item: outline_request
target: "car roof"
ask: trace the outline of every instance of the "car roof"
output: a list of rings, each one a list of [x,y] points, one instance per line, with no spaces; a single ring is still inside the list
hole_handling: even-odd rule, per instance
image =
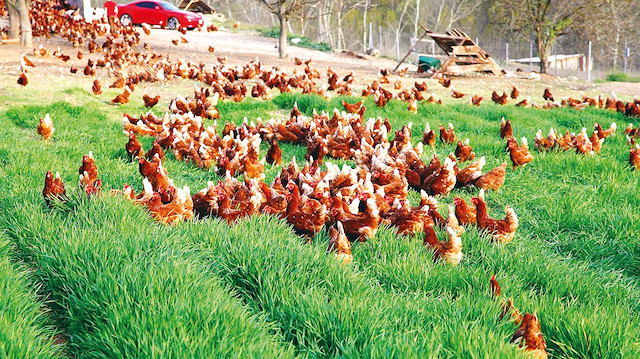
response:
[[[139,1],[135,1],[125,4],[121,4],[124,5],[132,5],[140,3],[147,2],[156,3],[156,4],[161,2],[163,1],[147,0],[137,0]]]

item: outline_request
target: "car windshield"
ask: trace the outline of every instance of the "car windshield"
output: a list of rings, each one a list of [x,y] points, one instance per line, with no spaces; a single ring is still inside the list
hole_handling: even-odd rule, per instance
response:
[[[166,10],[175,11],[179,11],[179,8],[178,8],[174,5],[170,3],[166,2],[158,2],[160,6],[161,6]]]

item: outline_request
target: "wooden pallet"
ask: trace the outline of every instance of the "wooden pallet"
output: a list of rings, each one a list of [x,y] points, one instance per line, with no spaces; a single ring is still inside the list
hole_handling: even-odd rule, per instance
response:
[[[464,75],[472,73],[485,73],[500,76],[506,72],[483,50],[466,34],[461,30],[456,28],[444,33],[435,33],[430,31],[425,28],[426,34],[431,37],[442,50],[450,56],[434,75],[438,74],[454,76]]]
[[[183,0],[178,3],[178,8],[185,11],[194,11],[198,12],[212,14],[216,12],[213,9],[203,1],[199,0]]]

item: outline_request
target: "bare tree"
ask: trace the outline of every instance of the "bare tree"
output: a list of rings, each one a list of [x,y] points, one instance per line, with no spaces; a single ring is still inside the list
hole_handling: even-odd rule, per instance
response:
[[[446,24],[445,29],[449,29],[455,24],[468,17],[476,13],[479,7],[484,4],[488,0],[459,0],[449,1],[441,0],[439,1],[448,6],[448,13],[446,17]],[[441,6],[440,10],[444,9]]]
[[[571,29],[575,19],[590,19],[590,10],[597,6],[601,0],[497,0],[492,8],[495,22],[499,24],[507,25],[511,30],[527,36],[533,34],[536,40],[540,59],[540,71],[546,74],[549,51],[559,36],[566,35]]]
[[[366,42],[367,36],[366,38],[367,32],[367,15],[369,7],[370,1],[371,0],[365,0],[363,15],[363,52],[366,52],[367,46],[367,40]]]
[[[624,56],[624,43],[626,39],[630,43],[637,43],[638,37],[640,32],[637,25],[640,20],[640,9],[636,0],[603,0],[602,6],[591,9],[598,15],[593,15],[591,19],[576,21],[576,29],[581,36],[592,41],[594,45],[594,53],[601,59],[600,62],[617,69],[619,65],[618,61]]]
[[[20,39],[20,45],[24,47],[33,47],[31,20],[30,22],[29,12],[30,0],[6,0],[5,3],[6,4],[10,20],[10,27],[9,38],[18,39],[18,29],[19,27]]]
[[[305,10],[307,6],[317,4],[323,0],[260,0],[268,9],[268,10],[278,18],[280,31],[279,40],[279,56],[282,60],[287,57],[286,47],[287,49],[287,32],[289,19],[300,14]]]
[[[410,3],[410,0],[406,0],[399,18],[396,25],[395,29],[395,33],[396,51],[397,60],[400,60],[400,34],[406,24],[404,21],[404,18],[407,12],[409,3]]]
[[[420,17],[420,0],[416,0],[415,14],[414,21],[414,28],[413,37],[416,38],[418,37],[419,17]]]

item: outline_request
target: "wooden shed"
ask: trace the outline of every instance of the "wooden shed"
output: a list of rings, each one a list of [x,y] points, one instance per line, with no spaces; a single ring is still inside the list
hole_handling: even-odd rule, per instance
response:
[[[426,30],[426,35],[430,36],[443,51],[449,56],[437,73],[445,75],[463,75],[473,73],[485,73],[499,76],[505,73],[503,69],[494,61],[492,57],[479,47],[469,36],[459,29],[455,28],[445,33],[437,33]]]

